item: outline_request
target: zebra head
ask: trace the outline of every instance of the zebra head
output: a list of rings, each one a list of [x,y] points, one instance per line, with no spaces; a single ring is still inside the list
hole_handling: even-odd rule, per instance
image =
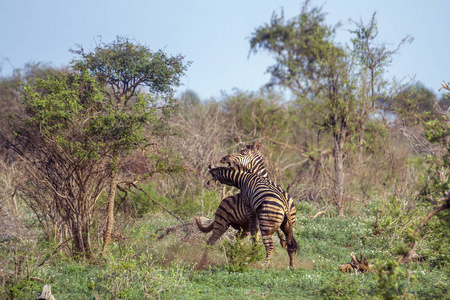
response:
[[[259,144],[254,145],[247,145],[245,149],[237,153],[227,155],[223,157],[220,161],[221,163],[226,164],[230,167],[236,168],[239,170],[251,173],[257,174],[262,177],[267,177],[267,173],[264,162],[264,158],[260,150]]]
[[[233,186],[239,188],[241,187],[242,176],[246,177],[250,176],[254,176],[251,174],[246,172],[242,172],[233,168],[229,167],[218,167],[211,165],[209,165],[209,172],[212,176],[211,180],[218,181],[222,184],[227,184],[225,185]],[[208,183],[209,185],[209,180]]]

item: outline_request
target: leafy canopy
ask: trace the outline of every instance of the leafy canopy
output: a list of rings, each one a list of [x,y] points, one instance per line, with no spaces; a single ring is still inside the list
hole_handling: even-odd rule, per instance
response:
[[[173,99],[174,87],[180,86],[180,79],[187,67],[190,63],[185,64],[183,55],[171,56],[165,53],[161,50],[153,52],[146,46],[131,42],[128,38],[118,36],[111,44],[100,43],[92,52],[85,52],[82,46],[78,46],[78,50],[71,51],[81,57],[72,61],[73,68],[79,71],[86,70],[102,84],[108,86],[111,90],[107,91],[108,96],[112,99],[116,101],[119,106],[126,107],[141,87],[146,87],[150,96],[158,96],[171,103]]]
[[[22,97],[25,110],[24,126],[18,130],[19,135],[30,138],[37,135],[43,135],[42,142],[53,141],[62,150],[85,158],[89,157],[107,156],[131,149],[142,140],[141,132],[145,124],[153,120],[154,116],[145,107],[144,101],[140,100],[136,101],[129,111],[119,110],[106,101],[102,86],[86,72],[76,73],[57,72],[44,79],[38,79],[23,86]]]

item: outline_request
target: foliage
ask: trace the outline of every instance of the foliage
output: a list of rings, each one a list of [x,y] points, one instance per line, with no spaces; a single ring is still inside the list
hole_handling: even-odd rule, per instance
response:
[[[268,136],[275,139],[284,136],[288,132],[287,128],[290,118],[276,94],[271,93],[258,95],[254,93],[246,93],[238,91],[225,98],[221,103],[223,109],[225,113],[225,118],[231,118],[234,124],[244,132],[241,133],[251,139],[256,139]]]
[[[393,260],[389,260],[384,264],[375,266],[377,283],[377,287],[379,295],[384,299],[399,299],[403,298],[407,291],[407,287],[404,283],[400,283],[400,280],[406,277],[406,270],[398,268],[398,264]]]
[[[450,233],[448,229],[450,224],[450,203],[448,192],[450,188],[449,176],[450,168],[450,118],[448,114],[429,120],[426,124],[426,138],[431,142],[437,145],[440,151],[437,151],[436,155],[427,157],[428,166],[426,173],[428,179],[423,189],[421,190],[420,195],[424,205],[429,209],[444,209],[437,213],[435,218],[428,220],[425,230],[432,233],[428,239],[431,247],[430,255],[433,263],[449,271],[450,261],[449,257]]]
[[[327,280],[326,284],[319,290],[319,294],[321,298],[328,299],[356,299],[361,296],[364,291],[361,290],[359,280],[352,277],[343,277],[339,275],[331,275]]]
[[[433,119],[441,113],[441,109],[438,104],[436,97],[432,91],[428,89],[419,82],[414,85],[409,86],[402,91],[392,100],[391,107],[403,124],[409,126],[418,125],[422,120],[429,121]]]
[[[115,41],[108,44],[100,42],[93,51],[88,52],[80,45],[77,50],[70,50],[79,57],[72,60],[73,69],[81,72],[86,71],[100,83],[107,98],[110,102],[112,112],[117,112],[127,116],[131,116],[136,113],[141,117],[140,122],[145,123],[147,132],[135,131],[141,140],[128,140],[133,149],[138,148],[148,150],[149,146],[154,146],[147,154],[147,158],[152,162],[152,168],[150,174],[161,172],[175,172],[172,167],[178,168],[174,165],[167,166],[167,154],[171,149],[164,150],[154,147],[156,143],[161,138],[175,133],[168,123],[168,117],[175,112],[176,100],[174,96],[175,88],[180,85],[180,80],[190,63],[185,63],[183,55],[172,56],[165,53],[161,50],[154,52],[147,47],[124,37],[118,36]],[[128,153],[118,152],[113,155],[122,157]],[[130,136],[129,132],[125,131],[124,136]],[[124,128],[133,130],[135,128]]]
[[[324,24],[325,17],[320,8],[313,7],[310,11],[307,2],[303,6],[301,14],[291,20],[286,20],[283,13],[279,17],[274,11],[270,23],[257,28],[250,39],[250,47],[252,52],[256,53],[259,47],[260,48],[274,54],[277,63],[266,70],[272,75],[269,85],[280,85],[289,87],[298,97],[308,97],[317,93],[318,76],[324,67],[320,61],[328,55],[327,51],[335,47],[332,42],[332,37],[337,27],[331,27]]]
[[[132,149],[134,144],[142,142],[142,131],[144,124],[152,120],[154,116],[144,109],[145,105],[143,101],[137,101],[129,112],[115,109],[102,97],[101,88],[87,73],[78,74],[74,73],[62,73],[53,75],[45,79],[37,79],[33,85],[25,85],[22,92],[26,117],[24,128],[39,129],[40,135],[53,137],[63,150],[69,151],[82,160],[90,158],[98,159],[112,152],[111,154],[118,153]],[[78,132],[74,133],[76,127]]]
[[[425,237],[426,241],[426,245],[420,245],[421,254],[428,258],[431,266],[441,269],[449,275],[450,275],[450,234],[448,231],[448,227],[450,223],[450,213],[448,210],[442,212],[436,217],[428,221],[421,235]]]
[[[367,124],[373,115],[381,108],[378,104],[378,99],[386,97],[390,87],[384,75],[393,55],[398,50],[389,51],[384,44],[378,45],[374,42],[378,34],[375,13],[367,25],[362,22],[354,22],[356,29],[351,32],[355,35],[351,40],[354,49],[347,49],[334,42],[335,31],[340,25],[330,26],[325,23],[325,15],[320,8],[315,7],[310,9],[308,0],[303,6],[302,11],[298,16],[290,20],[285,20],[283,14],[279,17],[274,13],[270,23],[256,29],[250,41],[251,50],[263,49],[269,52],[276,59],[276,64],[267,70],[272,76],[270,85],[279,85],[289,88],[295,95],[299,103],[298,107],[303,108],[306,103],[314,107],[315,114],[312,124],[317,130],[329,132],[332,137],[332,146],[334,162],[333,187],[333,201],[339,214],[343,214],[345,173],[344,164],[346,154],[351,148],[346,146],[352,140],[364,141],[365,132],[370,131]],[[398,47],[411,39],[405,38],[400,43]]]
[[[251,263],[261,261],[265,256],[265,251],[263,245],[260,243],[253,245],[253,243],[248,243],[248,240],[246,241],[242,239],[237,236],[236,241],[230,242],[229,240],[225,240],[223,243],[227,258],[227,268],[229,272],[244,272],[249,271]]]
[[[132,42],[127,38],[119,36],[112,43],[106,44],[101,41],[92,52],[85,52],[84,48],[80,45],[77,50],[72,50],[73,53],[79,55],[80,59],[74,59],[72,62],[74,70],[88,70],[93,77],[96,77],[100,84],[110,87],[112,91],[106,91],[110,98],[116,101],[119,106],[127,107],[129,102],[139,92],[139,87],[143,86],[148,88],[149,96],[148,100],[152,101],[156,101],[155,96],[162,97],[162,104],[171,104],[174,100],[172,96],[174,91],[174,87],[180,86],[180,78],[184,73],[186,66],[183,61],[184,57],[180,55],[174,57],[168,55],[161,50],[153,53],[148,47]]]
[[[370,235],[373,219],[357,218],[336,218],[325,215],[313,220],[300,213],[295,231],[302,236],[299,253],[295,258],[294,270],[286,269],[286,255],[278,244],[269,269],[260,269],[253,263],[243,271],[231,271],[224,260],[223,247],[225,240],[210,250],[211,267],[203,271],[193,271],[193,264],[202,254],[198,250],[201,240],[186,239],[184,232],[173,233],[160,241],[148,236],[158,228],[174,224],[163,213],[147,215],[126,229],[127,241],[113,243],[102,259],[91,260],[86,263],[74,261],[65,257],[63,252],[59,252],[42,266],[33,270],[34,262],[29,261],[30,267],[29,280],[25,275],[21,283],[9,286],[14,287],[15,299],[27,299],[35,297],[41,290],[44,282],[33,278],[39,278],[52,286],[53,294],[59,299],[107,298],[146,299],[158,298],[167,299],[208,299],[213,295],[218,299],[243,298],[258,299],[262,297],[285,299],[349,298],[358,299],[378,299],[384,295],[401,296],[408,286],[406,295],[418,297],[422,299],[445,298],[449,295],[448,275],[426,263],[388,267],[387,263],[392,257],[386,244],[381,237]],[[377,264],[376,271],[358,275],[340,273],[337,266],[348,261],[350,252],[364,250],[369,262]],[[37,244],[27,250],[33,256],[40,257],[41,253],[52,254],[54,245],[46,244]],[[0,257],[9,257],[13,266],[14,258],[6,254],[9,246],[2,244]],[[414,278],[408,283],[406,277],[409,268]],[[251,241],[242,241],[251,250]],[[0,290],[0,296],[5,298],[4,290]],[[361,234],[366,236],[362,244]],[[238,248],[240,243],[234,243]]]

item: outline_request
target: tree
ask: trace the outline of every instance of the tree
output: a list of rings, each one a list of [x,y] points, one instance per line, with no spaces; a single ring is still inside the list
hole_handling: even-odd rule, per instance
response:
[[[331,48],[335,48],[332,42],[333,35],[339,24],[334,27],[327,26],[325,23],[325,17],[320,8],[313,8],[308,11],[308,2],[306,2],[303,7],[301,14],[290,20],[286,20],[283,11],[279,17],[274,11],[270,23],[257,28],[250,39],[250,51],[254,53],[261,49],[273,54],[276,62],[273,66],[268,67],[267,72],[271,74],[271,79],[267,86],[281,85],[288,88],[299,98],[307,98],[312,99],[320,89],[319,83],[322,66],[320,60],[324,58],[327,54],[327,49]]]
[[[21,189],[29,206],[33,209],[41,222],[49,217],[54,224],[62,224],[69,229],[73,244],[73,254],[89,257],[91,252],[90,229],[96,202],[104,188],[110,173],[108,166],[112,149],[108,146],[111,136],[116,136],[118,131],[123,135],[117,138],[137,138],[134,132],[137,128],[128,122],[122,123],[124,116],[116,115],[110,116],[105,114],[108,110],[108,104],[104,99],[100,86],[87,73],[81,74],[60,72],[52,75],[45,79],[39,79],[23,86],[21,96],[24,105],[22,113],[15,115],[9,120],[14,136],[9,145],[25,163],[25,168],[30,177],[27,181],[22,183]]]
[[[392,109],[396,114],[400,122],[408,126],[417,125],[417,123],[420,119],[427,121],[443,114],[443,111],[438,102],[435,94],[421,83],[418,82],[413,85],[411,85],[402,90],[392,101]]]
[[[180,103],[186,108],[190,106],[198,107],[201,103],[201,101],[198,95],[194,91],[190,90],[186,90],[181,96],[180,99]]]
[[[390,97],[388,83],[384,78],[384,73],[391,60],[392,55],[398,50],[387,50],[384,44],[378,45],[374,43],[378,33],[374,14],[367,25],[362,22],[354,22],[356,29],[352,32],[355,36],[352,40],[353,49],[343,47],[334,42],[336,26],[328,26],[325,22],[325,17],[320,8],[308,9],[308,0],[304,5],[300,15],[290,20],[285,20],[283,14],[279,17],[274,13],[270,23],[256,29],[250,41],[251,51],[255,52],[259,49],[266,50],[274,56],[276,63],[267,70],[272,76],[270,85],[276,84],[289,88],[297,98],[300,114],[305,102],[311,104],[318,113],[313,123],[319,131],[331,132],[334,163],[333,198],[339,214],[343,213],[345,172],[344,168],[346,145],[355,140],[362,143],[367,121],[380,109],[377,98]],[[411,41],[406,37],[399,45]]]
[[[450,187],[449,175],[450,171],[450,117],[448,113],[441,113],[438,117],[430,119],[426,122],[420,123],[424,125],[423,131],[426,139],[437,146],[438,151],[424,157],[423,162],[425,169],[427,179],[424,186],[420,191],[418,197],[419,203],[428,208],[427,214],[422,219],[420,223],[408,237],[409,243],[409,249],[399,257],[398,262],[405,260],[410,260],[416,248],[423,230],[426,229],[430,232],[423,234],[430,237],[423,240],[427,240],[428,247],[434,254],[431,260],[434,260],[433,264],[441,264],[444,269],[448,270],[449,262],[449,254],[450,236],[449,232],[450,218],[450,195],[449,191]],[[450,97],[450,87],[448,83],[444,82],[442,86],[447,92],[446,97]]]
[[[91,52],[85,52],[82,46],[72,52],[81,57],[73,60],[73,68],[80,71],[86,70],[106,87],[105,92],[110,102],[117,106],[118,110],[128,111],[133,108],[134,101],[139,98],[146,104],[146,109],[152,111],[152,117],[149,128],[154,136],[163,135],[168,133],[167,119],[174,110],[176,102],[173,96],[175,87],[180,86],[180,79],[187,67],[183,61],[184,57],[180,55],[174,57],[168,55],[161,50],[153,53],[148,47],[138,44],[134,44],[127,38],[118,36],[115,41],[110,44],[101,43]],[[117,187],[116,172],[113,172],[111,177],[108,204],[107,223],[104,235],[103,251],[109,243],[114,222],[114,204]],[[119,151],[113,154],[114,160],[126,154]],[[145,140],[147,145],[154,142],[151,136]],[[139,89],[148,87],[148,92],[144,93]]]
[[[32,179],[24,184],[24,191],[29,197],[30,205],[39,216],[59,219],[52,221],[67,226],[73,243],[73,254],[89,258],[92,249],[90,242],[90,230],[97,200],[102,192],[109,186],[107,229],[105,234],[104,247],[108,244],[113,223],[114,197],[118,182],[117,175],[121,160],[139,147],[144,148],[158,137],[170,133],[166,121],[176,104],[172,96],[181,76],[186,68],[182,56],[170,57],[161,51],[154,53],[144,46],[133,44],[127,39],[118,37],[116,41],[110,44],[100,44],[93,53],[85,53],[82,48],[74,52],[82,57],[73,61],[73,72],[56,72],[49,77],[24,84],[21,96],[24,108],[21,114],[15,114],[10,120],[13,136],[8,145],[19,155],[26,164],[26,168]],[[141,90],[142,85],[148,87],[148,93]],[[45,191],[51,195],[51,199],[46,198]],[[151,153],[158,160],[158,153]]]

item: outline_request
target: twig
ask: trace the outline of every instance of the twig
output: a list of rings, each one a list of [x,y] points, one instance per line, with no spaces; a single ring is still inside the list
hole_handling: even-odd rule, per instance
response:
[[[157,229],[155,233],[158,233],[160,231],[164,231],[163,233],[156,237],[156,239],[160,240],[169,234],[175,231],[179,228],[185,226],[187,226],[193,223],[189,222],[188,222],[186,223],[181,224],[174,226],[169,226],[168,228],[164,229]]]
[[[324,212],[326,211],[320,211],[316,213],[312,218],[313,219],[314,219],[326,213]]]
[[[424,217],[419,225],[416,229],[413,234],[414,239],[413,240],[410,244],[410,249],[407,253],[402,255],[398,258],[397,263],[400,264],[405,258],[410,259],[410,255],[414,252],[417,245],[417,238],[421,229],[426,222],[433,216],[439,212],[443,210],[450,209],[450,195],[446,195],[446,197],[444,198],[439,199],[438,202],[446,201],[447,202],[443,204],[434,208],[428,215]]]
[[[374,235],[380,234],[384,229],[380,230],[378,229],[379,227],[379,217],[382,211],[381,209],[378,209],[376,217],[376,219],[375,223],[373,227]]]
[[[284,146],[288,148],[296,149],[296,150],[300,151],[302,156],[309,158],[309,156],[303,153],[306,152],[302,149],[295,146],[289,145],[289,144],[278,141],[275,140],[267,137],[264,138],[276,144],[278,144]]]
[[[168,209],[162,204],[154,199],[153,198],[151,195],[141,188],[137,186],[133,183],[129,185],[131,185],[132,186],[138,190],[139,190],[145,193],[150,199],[151,201],[160,206],[167,212],[174,217],[181,223],[184,223],[185,221]]]
[[[44,282],[46,280],[36,277],[30,277],[30,279],[38,281],[40,281]]]
[[[61,247],[65,245],[66,243],[72,239],[72,237],[69,238],[65,241],[60,244],[54,251],[52,254],[45,259],[38,265],[37,266],[36,268],[41,266],[55,255]]]
[[[228,266],[228,258],[226,252],[225,246],[223,244],[223,249],[225,257],[226,263]]]

